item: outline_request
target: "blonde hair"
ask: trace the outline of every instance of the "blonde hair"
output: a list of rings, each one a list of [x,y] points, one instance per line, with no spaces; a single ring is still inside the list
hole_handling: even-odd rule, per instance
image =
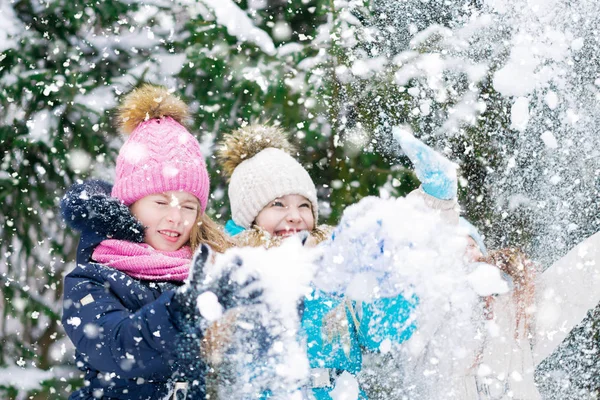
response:
[[[523,321],[525,338],[533,330],[533,321],[530,315],[531,309],[535,301],[535,281],[537,273],[537,266],[523,251],[517,248],[506,248],[490,252],[488,256],[482,260],[496,266],[511,277],[514,284],[514,288],[512,292],[512,297],[517,309],[516,314],[515,337],[519,337],[519,326]]]
[[[212,250],[221,253],[225,252],[228,249],[235,246],[234,242],[225,234],[221,226],[212,220],[206,213],[202,213],[197,218],[190,235],[190,245],[193,253],[202,244],[206,244],[210,246]]]

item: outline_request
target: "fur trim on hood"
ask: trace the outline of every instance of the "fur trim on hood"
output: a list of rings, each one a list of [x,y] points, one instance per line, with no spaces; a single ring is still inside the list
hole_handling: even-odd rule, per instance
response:
[[[240,247],[263,247],[268,248],[280,246],[283,238],[276,236],[271,236],[267,231],[255,225],[250,229],[246,230],[235,236],[231,239]],[[326,225],[319,225],[313,229],[305,240],[305,243],[315,245],[320,243],[330,238],[333,230],[333,227]]]

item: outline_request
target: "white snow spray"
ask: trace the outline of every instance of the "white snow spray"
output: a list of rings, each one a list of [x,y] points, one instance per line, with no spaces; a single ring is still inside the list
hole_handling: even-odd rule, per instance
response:
[[[500,274],[493,275],[465,263],[466,234],[442,219],[439,214],[426,207],[419,197],[388,199],[369,197],[347,208],[333,235],[333,240],[323,245],[315,282],[318,287],[329,292],[344,293],[353,300],[368,302],[384,297],[393,297],[400,294],[406,298],[416,298],[418,303],[408,323],[416,323],[417,329],[410,339],[403,343],[382,343],[379,354],[366,359],[361,378],[370,389],[368,394],[377,398],[396,398],[459,399],[461,395],[456,389],[475,359],[476,350],[481,344],[482,337],[477,335],[481,305],[479,296],[495,289],[508,290]],[[381,365],[385,365],[384,372],[377,374]]]
[[[198,301],[199,309],[204,316],[216,320],[220,317],[218,328],[210,333],[216,345],[209,353],[209,362],[216,371],[217,381],[209,383],[209,391],[216,392],[219,398],[236,399],[259,398],[268,389],[272,395],[293,398],[298,395],[297,390],[307,384],[309,369],[304,343],[299,340],[300,318],[298,306],[302,299],[312,291],[310,285],[314,272],[313,255],[295,238],[290,238],[279,247],[269,249],[248,247],[231,249],[214,260],[206,269],[207,275],[217,277],[231,266],[232,260],[241,259],[244,264],[230,278],[240,285],[251,277],[257,280],[249,290],[260,289],[262,293],[259,301],[231,309],[221,317],[221,307],[214,296],[200,295]]]
[[[366,8],[362,2],[339,2],[342,12],[340,36],[347,39],[340,43],[352,57],[342,83],[350,85],[358,97],[350,95],[343,108],[344,116],[352,115],[351,109],[357,104],[368,105],[380,151],[393,155],[397,151],[390,143],[392,126],[408,123],[417,136],[461,165],[461,184],[466,194],[461,197],[467,218],[473,218],[486,235],[488,247],[495,249],[510,246],[525,247],[528,253],[546,268],[577,244],[597,231],[600,224],[599,178],[600,136],[596,134],[600,123],[600,69],[598,65],[600,2],[593,0],[573,2],[566,0],[493,0],[468,1],[374,0]],[[597,356],[591,363],[584,353],[572,348],[563,353],[577,366],[578,376],[561,368],[549,369],[555,384],[544,390],[546,396],[558,399],[582,398],[598,391],[600,380],[592,378],[600,369]],[[598,330],[590,318],[575,334],[582,337]],[[583,344],[586,353],[598,355],[597,345]]]

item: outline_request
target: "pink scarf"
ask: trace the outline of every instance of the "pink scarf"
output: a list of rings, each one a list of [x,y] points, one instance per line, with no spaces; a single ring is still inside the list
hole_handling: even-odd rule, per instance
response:
[[[185,246],[178,250],[172,252],[156,250],[149,245],[144,243],[135,243],[126,241],[110,239],[102,241],[95,249],[92,256],[93,260],[101,264],[109,266],[125,273],[136,279],[155,281],[184,281],[188,276],[192,255],[190,246]]]

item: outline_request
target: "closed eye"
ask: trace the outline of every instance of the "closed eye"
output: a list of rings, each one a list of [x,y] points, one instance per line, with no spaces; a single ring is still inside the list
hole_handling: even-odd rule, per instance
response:
[[[155,202],[157,203],[155,204],[161,205],[165,205],[169,204],[165,201],[159,200]]]
[[[188,205],[187,206],[183,206],[183,208],[189,210],[196,211],[196,206]]]

